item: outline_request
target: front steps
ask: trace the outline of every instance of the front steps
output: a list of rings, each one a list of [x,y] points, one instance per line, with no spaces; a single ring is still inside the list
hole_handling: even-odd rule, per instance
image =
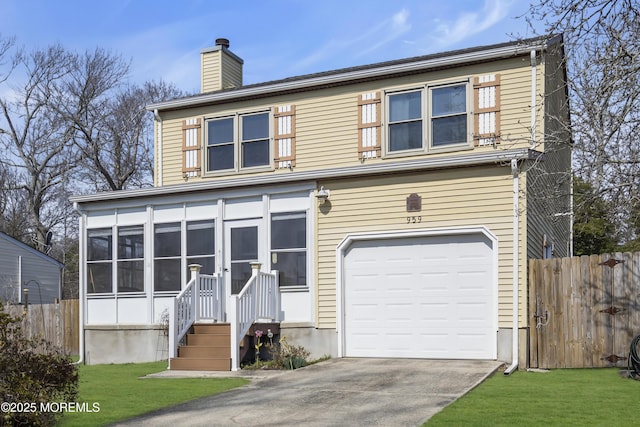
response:
[[[191,331],[186,337],[186,345],[178,347],[178,357],[170,359],[169,365],[171,370],[192,370],[215,371],[231,371],[231,365],[230,351],[231,341],[230,324],[217,323],[215,324],[198,324],[193,326]]]

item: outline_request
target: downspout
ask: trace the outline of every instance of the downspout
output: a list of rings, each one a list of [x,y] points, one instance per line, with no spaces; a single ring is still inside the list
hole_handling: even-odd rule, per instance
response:
[[[85,333],[84,328],[85,306],[86,302],[85,295],[86,286],[82,278],[86,278],[85,271],[85,248],[86,244],[85,231],[85,214],[79,209],[77,201],[74,205],[74,210],[79,213],[79,260],[78,264],[79,274],[79,360],[75,364],[79,365],[84,364],[85,356]]]
[[[536,129],[537,121],[536,117],[537,111],[536,113],[537,79],[537,68],[536,51],[532,49],[530,53],[531,67],[531,75],[532,79],[531,88],[531,135],[530,148],[535,148],[536,142]]]
[[[513,220],[513,268],[512,311],[513,315],[512,334],[512,361],[510,366],[504,371],[504,375],[509,375],[518,368],[519,350],[519,313],[518,309],[519,305],[519,221],[519,175],[517,161],[516,159],[511,159],[511,167],[513,179],[513,207],[514,211]],[[532,82],[531,85],[531,137],[530,146],[533,150],[536,144],[536,115],[537,67],[536,52],[534,48],[530,53]]]
[[[22,263],[22,256],[18,256],[18,303],[22,304],[23,302],[23,287],[22,270],[23,272]]]
[[[519,346],[518,337],[519,333],[518,328],[519,314],[518,310],[519,296],[519,205],[519,176],[517,160],[512,158],[511,163],[511,168],[513,179],[513,207],[514,211],[513,216],[513,286],[512,295],[513,293],[512,310],[513,314],[512,337],[512,364],[504,371],[504,375],[510,375],[518,366],[518,361],[519,357],[518,352]]]
[[[157,179],[156,177],[157,186],[162,186],[163,182],[163,169],[162,165],[163,161],[162,156],[162,120],[159,114],[158,109],[154,109],[154,118],[158,124],[157,145],[157,149],[155,154],[157,157]]]

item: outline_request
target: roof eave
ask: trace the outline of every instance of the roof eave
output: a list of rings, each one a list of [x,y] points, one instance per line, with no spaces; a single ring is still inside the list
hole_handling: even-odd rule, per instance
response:
[[[452,55],[389,65],[365,67],[354,71],[331,73],[324,75],[311,75],[307,78],[302,78],[298,80],[288,80],[276,81],[270,84],[242,87],[236,89],[209,93],[147,105],[149,111],[158,110],[158,111],[189,108],[211,103],[230,101],[240,98],[269,95],[279,93],[312,89],[318,87],[345,84],[357,81],[377,79],[394,75],[410,74],[435,69],[488,61],[520,55],[528,52],[533,49],[537,50],[544,49],[556,39],[538,39],[480,50],[471,52],[467,51]]]
[[[223,190],[262,185],[272,185],[328,179],[339,179],[396,173],[483,165],[507,162],[512,159],[527,160],[540,153],[523,148],[464,155],[455,155],[435,158],[406,161],[400,161],[363,166],[353,166],[312,171],[284,173],[265,176],[265,175],[181,184],[160,187],[97,193],[86,195],[71,196],[70,201],[76,205],[113,200],[121,200],[142,197],[165,196],[202,191]]]

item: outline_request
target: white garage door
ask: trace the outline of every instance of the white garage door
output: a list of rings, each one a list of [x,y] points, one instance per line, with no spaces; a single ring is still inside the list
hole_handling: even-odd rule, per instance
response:
[[[493,249],[491,240],[482,234],[472,234],[355,241],[345,253],[344,266],[344,319],[345,355],[352,357],[386,357],[472,359],[495,359],[497,343],[496,329],[497,323]]]

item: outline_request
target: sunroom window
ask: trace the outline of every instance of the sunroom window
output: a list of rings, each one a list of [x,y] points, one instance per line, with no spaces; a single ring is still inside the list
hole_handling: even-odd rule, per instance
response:
[[[158,224],[154,225],[154,291],[179,291],[181,288],[181,223],[175,222],[176,223]]]
[[[299,287],[307,285],[307,262],[306,213],[302,212],[290,213],[272,214],[271,221],[271,268],[279,271],[279,281],[281,287]]]
[[[86,279],[87,287],[87,293],[113,293],[112,276],[112,256],[113,252],[112,241],[112,228],[105,228],[103,229],[91,229],[87,231],[87,275]]]
[[[140,292],[144,291],[144,228],[141,224],[140,226],[130,226],[118,228],[118,244],[117,276],[118,292]]]
[[[179,222],[159,224],[154,224],[154,291],[180,291],[183,283],[187,283],[190,279],[190,271],[187,267],[192,264],[198,264],[202,266],[200,273],[210,275],[215,272],[215,225],[214,220],[186,221],[186,254],[183,250],[183,235],[182,231],[183,223]]]
[[[204,220],[202,221],[195,221],[187,222],[187,265],[194,264],[198,264],[202,266],[200,273],[210,275],[215,272],[215,225],[213,220]],[[190,277],[186,277],[188,282]],[[191,273],[187,272],[188,276]]]

